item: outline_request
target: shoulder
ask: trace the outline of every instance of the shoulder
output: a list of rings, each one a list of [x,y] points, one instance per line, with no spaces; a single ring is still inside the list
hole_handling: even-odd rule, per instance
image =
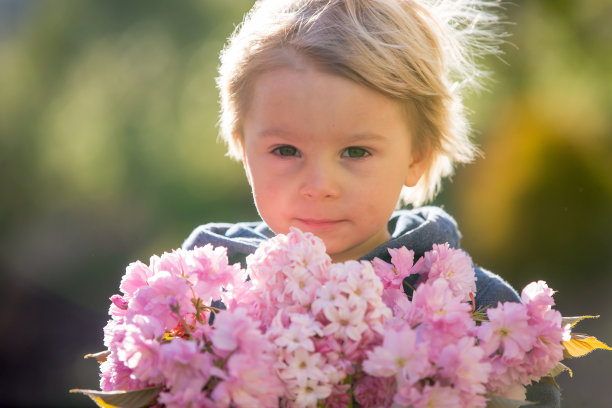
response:
[[[392,215],[389,221],[389,228],[393,237],[398,237],[412,232],[416,230],[424,229],[431,234],[441,235],[448,239],[458,243],[461,236],[458,230],[456,222],[453,217],[440,207],[432,206],[426,206],[408,210],[396,210]]]
[[[409,210],[398,210],[393,213],[388,223],[388,230],[391,236],[389,240],[362,257],[361,259],[368,260],[379,258],[387,262],[391,261],[388,249],[405,247],[413,251],[416,259],[422,257],[425,252],[432,249],[432,245],[447,243],[452,247],[458,247],[461,235],[453,218],[441,208],[432,206],[427,206]]]
[[[239,223],[211,223],[200,225],[194,229],[183,243],[182,248],[188,250],[193,248],[210,244],[216,247],[221,246],[227,248],[228,253],[228,257],[231,263],[238,262],[243,263],[246,256],[254,252],[261,243],[275,235],[263,222],[241,222]]]
[[[477,308],[489,306],[493,307],[497,306],[498,302],[519,302],[521,301],[519,296],[515,289],[507,282],[498,275],[479,267],[475,267],[476,283],[476,306]]]

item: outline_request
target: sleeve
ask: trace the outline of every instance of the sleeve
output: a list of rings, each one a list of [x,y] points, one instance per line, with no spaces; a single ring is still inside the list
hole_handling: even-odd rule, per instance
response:
[[[499,302],[521,302],[519,295],[513,287],[499,276],[491,272],[475,266],[477,292],[475,301],[477,309],[484,307],[496,307]],[[537,404],[529,407],[540,408],[561,408],[561,394],[558,388],[552,384],[543,380],[537,383],[533,383],[527,387],[526,399]]]
[[[499,302],[520,302],[520,298],[518,294],[511,285],[504,280],[499,276],[491,272],[481,268],[475,267],[477,293],[476,291],[476,308],[489,307],[496,307]]]
[[[561,408],[561,394],[558,388],[552,384],[544,381],[540,381],[527,387],[526,399],[536,403],[536,405],[530,405],[530,407],[537,408]]]

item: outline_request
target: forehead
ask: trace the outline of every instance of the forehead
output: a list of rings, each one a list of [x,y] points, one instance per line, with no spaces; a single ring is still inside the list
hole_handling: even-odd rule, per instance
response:
[[[270,133],[271,128],[274,132],[324,134],[345,133],[356,134],[376,133],[390,129],[408,132],[406,113],[402,103],[346,78],[325,72],[312,65],[307,64],[300,66],[286,66],[267,71],[257,76],[252,85],[250,101],[244,116],[244,125],[245,137],[249,131],[261,134]]]

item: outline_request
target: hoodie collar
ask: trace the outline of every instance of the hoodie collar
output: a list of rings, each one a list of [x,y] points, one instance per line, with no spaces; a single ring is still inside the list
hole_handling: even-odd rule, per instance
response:
[[[425,252],[432,249],[433,244],[440,244],[447,243],[452,247],[458,247],[461,236],[454,219],[447,213],[439,207],[426,206],[411,210],[399,210],[394,212],[388,224],[388,228],[392,238],[359,259],[364,260],[370,260],[378,258],[390,263],[390,255],[388,249],[405,247],[414,251],[416,259],[422,257]]]

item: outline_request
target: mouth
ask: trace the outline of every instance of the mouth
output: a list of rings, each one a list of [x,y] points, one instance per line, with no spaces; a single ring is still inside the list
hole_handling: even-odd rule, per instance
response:
[[[296,227],[301,227],[313,231],[321,231],[331,229],[338,226],[346,220],[340,219],[329,219],[307,218],[296,218],[295,220],[297,223]]]

